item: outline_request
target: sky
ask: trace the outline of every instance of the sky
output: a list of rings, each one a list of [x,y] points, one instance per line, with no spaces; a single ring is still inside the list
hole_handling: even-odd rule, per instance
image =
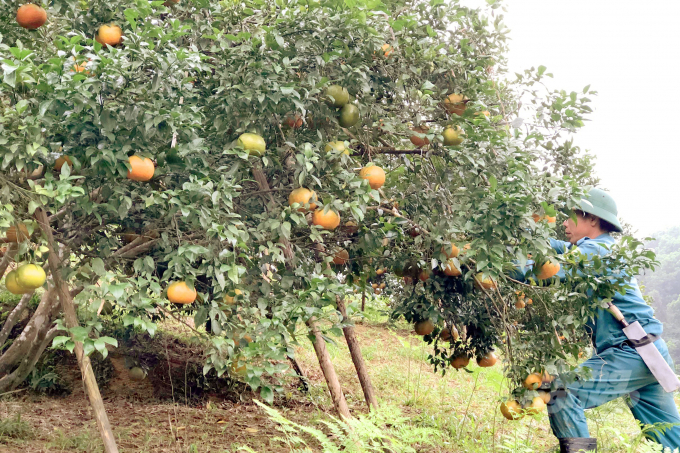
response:
[[[620,219],[631,224],[642,237],[680,224],[680,72],[680,0],[647,0],[643,2],[626,0],[505,0],[505,23],[510,30],[509,70],[515,72],[544,64],[554,76],[549,87],[579,92],[588,84],[599,94],[593,98],[591,120],[576,135],[574,143],[596,155],[596,173],[601,181],[600,187],[610,191],[617,203]]]

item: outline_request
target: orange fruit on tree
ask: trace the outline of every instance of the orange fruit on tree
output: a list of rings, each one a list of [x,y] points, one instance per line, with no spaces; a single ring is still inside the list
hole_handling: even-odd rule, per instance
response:
[[[374,289],[377,289],[379,285],[377,283],[373,283],[372,285],[371,283],[371,287]]]
[[[524,300],[519,300],[515,302],[515,307],[518,309],[522,309],[526,307],[526,302],[525,304]]]
[[[544,399],[540,395],[533,398],[531,403],[524,408],[529,415],[534,415],[544,410],[546,406]]]
[[[444,246],[441,248],[441,252],[448,258],[454,258],[458,257],[459,253],[459,249],[458,248],[455,244],[451,244],[450,247]]]
[[[381,49],[384,53],[384,56],[388,58],[393,51],[394,50],[390,44],[389,44],[386,43],[382,45]]]
[[[556,216],[546,216],[545,219],[546,219],[548,223],[556,223]]]
[[[350,151],[345,145],[344,141],[334,141],[326,144],[324,149],[326,152],[330,152],[334,150],[335,150],[349,156],[350,155]]]
[[[539,396],[543,401],[546,405],[550,402],[551,396],[550,392],[539,390],[538,393]]]
[[[452,93],[444,99],[444,107],[448,113],[457,115],[462,116],[465,111],[466,107],[466,101],[462,95],[456,93]]]
[[[542,381],[542,377],[540,373],[532,373],[525,379],[523,383],[524,387],[528,389],[529,390],[534,390],[539,389],[537,388],[541,386]]]
[[[27,226],[23,223],[19,223],[18,228],[14,225],[8,228],[6,235],[6,241],[11,243],[15,243],[22,242],[29,238],[29,234]]]
[[[469,365],[470,359],[469,357],[465,355],[461,355],[451,360],[451,366],[456,369],[459,369],[465,367]]]
[[[497,361],[497,358],[493,352],[492,351],[482,355],[484,356],[477,357],[477,364],[481,367],[491,367],[495,365]]]
[[[435,327],[432,321],[427,319],[415,323],[414,327],[415,333],[422,336],[431,334],[434,330]]]
[[[385,289],[386,287],[386,282],[385,284],[384,282],[380,284],[379,287],[381,289]]]
[[[330,209],[326,212],[321,208],[314,212],[312,221],[314,225],[320,226],[325,229],[330,230],[334,230],[340,223],[340,216],[334,211]]]
[[[243,293],[240,289],[236,288],[226,294],[224,298],[224,303],[228,305],[232,305],[236,303],[235,298],[236,300],[236,296],[243,294]]]
[[[447,126],[442,133],[443,139],[443,144],[446,146],[455,146],[459,145],[464,141],[462,128],[458,127]]]
[[[537,223],[544,218],[535,212],[532,216],[533,220]]]
[[[46,280],[46,274],[42,267],[35,264],[24,264],[16,269],[16,283],[20,286],[29,290],[32,290],[43,286]]]
[[[60,172],[64,164],[66,164],[70,167],[72,168],[73,164],[69,156],[63,155],[56,159],[54,166],[55,170]]]
[[[337,265],[345,265],[349,260],[349,255],[347,250],[343,249],[341,249],[334,254],[332,262]]]
[[[549,261],[541,267],[540,271],[537,275],[537,278],[542,280],[551,278],[556,275],[559,271],[561,267],[559,263],[553,263]]]
[[[108,25],[103,25],[99,28],[95,38],[96,41],[103,45],[107,45],[114,46],[121,44],[122,40],[122,29],[118,26],[114,24],[110,24]]]
[[[195,289],[191,289],[184,281],[177,281],[169,285],[167,289],[167,297],[170,302],[180,304],[189,304],[193,303],[196,299],[197,295],[197,291]]]
[[[47,18],[45,9],[35,4],[24,4],[18,8],[16,15],[16,22],[22,27],[31,30],[35,30],[44,24]]]
[[[376,270],[376,274],[379,276],[384,274],[387,271],[383,268],[380,268]]]
[[[502,403],[500,407],[501,412],[504,417],[509,420],[517,420],[521,419],[524,415],[522,408],[519,402],[515,400],[510,400]]]
[[[444,274],[448,276],[457,277],[461,276],[463,274],[462,273],[460,269],[457,265],[455,260],[452,258],[448,260],[447,261],[446,266],[444,270]]]
[[[418,148],[422,147],[431,143],[427,137],[422,138],[416,135],[412,135],[410,138],[411,143]],[[429,131],[429,127],[425,125],[422,125],[411,129],[413,131],[421,134],[425,134]]]
[[[531,298],[527,298],[525,301],[526,305],[531,305],[533,304],[533,300]]]
[[[369,184],[372,189],[378,189],[384,185],[385,179],[385,174],[384,170],[380,167],[374,165],[370,166],[364,167],[360,170],[359,176],[363,179],[368,180]]]
[[[5,277],[5,285],[8,291],[15,295],[24,294],[30,291],[30,289],[24,287],[18,282],[17,278],[17,274],[16,270],[11,270]]]
[[[243,149],[248,151],[250,155],[257,156],[261,156],[265,154],[266,150],[266,143],[263,137],[257,134],[253,133],[244,133],[239,136],[237,142],[238,146],[242,147]]]
[[[232,375],[238,375],[242,376],[246,374],[247,368],[245,363],[245,359],[243,356],[239,356],[234,358],[230,366],[230,370]]]
[[[418,276],[419,280],[424,282],[428,280],[430,277],[430,272],[426,270],[421,270]]]
[[[496,288],[496,284],[491,277],[483,278],[483,273],[479,273],[474,276],[476,286],[480,287],[484,289],[492,289]]]
[[[134,155],[129,157],[129,163],[131,168],[128,171],[127,178],[136,181],[147,181],[153,178],[154,174],[154,164],[152,160],[148,158],[144,158]]]
[[[449,327],[445,327],[441,332],[440,335],[440,339],[444,341],[449,341],[447,340],[453,339],[454,341],[458,340],[459,336],[459,334],[455,326],[452,326],[452,331]]]
[[[302,206],[298,210],[299,212],[303,212],[316,209],[317,207],[316,203],[309,201],[316,198],[315,192],[310,190],[303,187],[292,190],[289,196],[289,207],[296,203],[300,204]],[[309,203],[309,208],[304,207]]]
[[[380,288],[376,288],[375,290],[374,288],[374,292],[376,295],[380,295],[382,293],[382,289]]]
[[[552,382],[555,378],[556,377],[551,375],[546,371],[545,370],[542,376],[542,382],[543,384],[547,384],[552,383]]]

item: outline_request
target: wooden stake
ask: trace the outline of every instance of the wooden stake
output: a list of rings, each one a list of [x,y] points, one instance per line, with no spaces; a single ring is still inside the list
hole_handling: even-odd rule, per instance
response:
[[[314,318],[306,322],[315,339],[313,343],[314,348],[321,368],[327,383],[328,388],[335,407],[338,413],[342,418],[347,419],[352,418],[349,410],[336,373],[328,352],[320,330]]]
[[[75,351],[85,387],[105,449],[105,453],[118,453],[118,449],[105,409],[89,357],[84,354],[83,345],[79,342],[75,342]],[[48,260],[53,282],[58,294],[64,315],[65,324],[69,329],[79,325],[74,304],[69,290],[61,278],[61,263],[56,252],[53,234],[45,211],[38,207],[35,213],[36,219],[47,238],[49,251]]]
[[[378,405],[374,389],[363,358],[358,340],[355,333],[354,326],[347,325],[343,328],[343,332],[361,385],[369,411],[372,409],[377,409]],[[336,296],[337,305],[342,317],[343,324],[349,322],[347,315],[345,304],[341,297]]]
[[[349,419],[351,416],[340,384],[322,335],[315,320],[311,318],[307,323],[307,325],[313,335],[314,340],[312,341],[321,369],[323,373],[332,398],[335,409],[342,418]],[[253,177],[257,181],[259,188],[272,204],[275,203],[270,187],[259,162],[253,165],[252,171]],[[295,262],[291,244],[286,238],[282,237],[281,242],[284,247],[283,253],[286,260],[286,268],[291,269]]]

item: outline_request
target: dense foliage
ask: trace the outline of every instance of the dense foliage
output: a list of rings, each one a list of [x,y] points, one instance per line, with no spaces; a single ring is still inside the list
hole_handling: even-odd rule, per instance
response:
[[[98,338],[100,300],[110,301],[126,323],[153,334],[158,319],[178,311],[194,313],[197,327],[210,320],[211,346],[205,368],[239,375],[255,389],[262,385],[261,376],[286,371],[285,356],[293,354],[296,324],[314,317],[337,322],[335,301],[356,291],[366,293],[382,269],[411,278],[411,284],[395,280],[384,292],[395,300],[395,314],[414,322],[430,318],[438,327],[425,339],[433,343],[445,322],[461,329],[463,342],[437,342],[432,362],[442,367],[462,352],[474,357],[503,347],[514,383],[533,371],[566,369],[587,342],[578,330],[597,308],[598,300],[584,300],[567,285],[544,289],[552,282],[529,279],[531,289],[505,277],[531,256],[540,265],[552,256],[547,240],[556,230],[547,217],[568,215],[591,179],[592,159],[572,144],[572,133],[583,126],[591,92],[546,91],[544,66],[511,77],[505,73],[506,34],[499,3],[489,0],[485,9],[469,9],[453,1],[311,1],[255,0],[244,2],[113,0],[56,0],[48,5],[48,23],[32,33],[14,23],[14,1],[0,0],[0,54],[2,61],[0,230],[20,221],[35,229],[31,216],[41,205],[47,208],[59,244],[72,254],[63,271],[72,287],[83,287],[78,297],[85,326],[76,332],[88,350],[104,350],[106,340]],[[288,204],[288,193],[300,186],[315,191],[319,209],[338,212],[341,226],[331,230],[310,224],[311,214]],[[200,292],[196,303],[179,309],[165,299],[165,287],[181,279]],[[346,88],[360,118],[355,125],[339,114],[325,90],[333,84]],[[132,154],[155,159],[155,177],[147,183],[126,179]],[[124,30],[122,46],[104,46],[92,39],[100,24],[116,23]],[[249,154],[237,140],[246,131],[262,135],[268,150],[261,156]],[[383,188],[373,189],[357,170],[373,163],[388,173]],[[44,261],[43,250],[25,241],[14,258],[20,261]],[[442,135],[448,125],[464,138],[461,144],[444,147]],[[536,301],[530,308],[515,309],[516,291],[524,291]],[[473,280],[476,274],[498,283],[498,288],[478,289]],[[342,266],[330,264],[338,250],[347,249],[350,260]],[[453,244],[462,252],[450,262],[442,249]],[[52,169],[59,155],[68,156],[74,164]],[[573,274],[571,283],[584,285],[596,278]],[[349,152],[325,148],[331,141],[343,141]],[[448,263],[461,272],[458,278],[443,274]],[[632,253],[639,244],[625,241],[621,253]],[[431,144],[417,150],[411,144],[426,139]],[[274,387],[265,385],[261,395],[271,398]],[[566,257],[560,262],[577,266],[578,258]],[[71,340],[64,335],[56,341],[69,347]],[[609,295],[612,283],[599,279]]]

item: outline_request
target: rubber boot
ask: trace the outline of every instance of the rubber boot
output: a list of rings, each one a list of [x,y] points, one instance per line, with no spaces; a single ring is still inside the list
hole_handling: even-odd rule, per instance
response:
[[[575,453],[583,451],[588,452],[592,451],[595,452],[597,451],[597,442],[596,438],[559,438],[560,449],[560,453]]]

